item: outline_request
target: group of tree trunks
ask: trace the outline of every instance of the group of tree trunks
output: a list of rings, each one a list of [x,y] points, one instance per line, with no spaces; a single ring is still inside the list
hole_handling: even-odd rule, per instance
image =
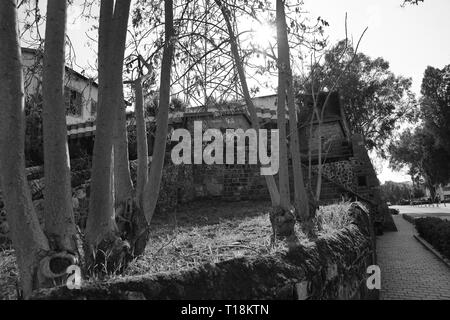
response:
[[[25,176],[24,137],[24,92],[17,15],[17,0],[1,0],[0,5],[0,78],[2,85],[0,92],[0,148],[9,152],[0,152],[0,172],[1,186],[20,273],[21,290],[25,299],[37,288],[51,286],[63,279],[68,266],[78,264],[88,272],[120,272],[133,257],[143,254],[149,237],[149,226],[155,209],[160,187],[168,130],[171,70],[175,47],[175,35],[172,0],[164,0],[165,31],[160,80],[160,89],[152,163],[148,166],[142,87],[143,75],[134,81],[139,165],[136,188],[132,182],[129,168],[123,82],[124,55],[131,0],[116,1],[102,0],[100,6],[98,49],[98,104],[91,184],[89,213],[83,243],[75,224],[71,198],[70,167],[67,140],[67,132],[64,105],[64,82],[67,1],[48,0],[43,75],[43,115],[44,155],[46,186],[44,196],[44,223],[42,228],[35,212]],[[294,237],[294,223],[299,220],[308,234],[313,235],[311,219],[316,209],[307,195],[302,176],[292,75],[285,13],[283,0],[276,0],[279,81],[278,92],[278,115],[280,163],[279,190],[273,175],[265,176],[273,207],[271,218],[275,237]],[[231,51],[253,127],[259,130],[260,124],[248,88],[242,59],[231,22],[232,16],[227,4],[219,0],[214,1],[220,8],[226,23]],[[291,141],[290,150],[293,161],[295,197],[292,206],[289,191],[288,152],[287,137]],[[285,105],[290,113],[289,135],[286,131]]]

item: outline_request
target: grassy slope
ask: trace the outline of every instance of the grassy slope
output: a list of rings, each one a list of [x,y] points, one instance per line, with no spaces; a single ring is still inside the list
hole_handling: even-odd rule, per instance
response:
[[[268,254],[275,252],[285,245],[279,242],[273,246],[269,242],[272,232],[268,213],[270,202],[255,202],[251,201],[235,202],[206,201],[184,205],[183,209],[178,210],[170,214],[155,216],[152,222],[151,237],[145,255],[133,261],[123,276],[166,271],[178,270],[195,266],[205,263],[213,263],[242,256]],[[0,299],[14,298],[17,274],[12,250],[6,250],[0,253]],[[339,204],[320,208],[317,217],[318,223],[321,227],[321,233],[331,233],[346,226],[349,220],[346,214],[347,204]],[[302,233],[298,230],[299,239],[303,242],[308,242]]]

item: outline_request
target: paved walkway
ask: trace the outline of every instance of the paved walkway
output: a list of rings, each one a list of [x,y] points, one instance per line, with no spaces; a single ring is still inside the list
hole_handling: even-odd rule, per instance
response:
[[[393,217],[399,232],[388,232],[381,236],[377,237],[377,247],[378,263],[381,269],[381,299],[388,300],[407,300],[412,299],[441,300],[450,300],[450,269],[413,237],[415,230],[414,226],[398,215]]]

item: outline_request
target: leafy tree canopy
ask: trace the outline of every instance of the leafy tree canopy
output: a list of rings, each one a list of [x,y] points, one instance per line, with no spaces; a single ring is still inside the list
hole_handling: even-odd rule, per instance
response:
[[[422,2],[424,2],[424,0],[404,0],[403,5],[408,4],[412,4],[417,5]]]
[[[438,144],[444,148],[450,153],[450,65],[448,65],[442,69],[440,69],[429,66],[425,71],[421,89],[422,97],[420,103],[421,117],[424,122],[424,127],[431,132],[436,139]]]
[[[401,204],[401,200],[410,200],[411,197],[415,197],[417,190],[422,190],[418,188],[413,188],[412,184],[405,183],[401,183],[390,181],[386,181],[381,187],[381,191],[383,199],[387,202],[389,202],[392,204]]]
[[[409,168],[409,172],[415,181],[424,180],[426,184],[430,189],[434,189],[434,186],[447,183],[450,179],[450,153],[437,142],[431,132],[425,128],[419,127],[413,131],[409,129],[405,131],[401,134],[399,139],[391,143],[389,147],[389,151],[391,155],[390,164],[394,169],[400,169],[405,167]]]
[[[390,69],[389,62],[380,57],[374,59],[362,53],[355,53],[355,49],[344,39],[324,55],[324,62],[312,67],[304,89],[307,93],[314,92],[319,88],[336,88],[340,92],[344,108],[352,133],[359,133],[364,137],[366,145],[369,150],[375,149],[385,156],[385,145],[392,135],[393,131],[404,121],[410,120],[416,115],[416,101],[415,96],[411,91],[411,79],[395,75]]]

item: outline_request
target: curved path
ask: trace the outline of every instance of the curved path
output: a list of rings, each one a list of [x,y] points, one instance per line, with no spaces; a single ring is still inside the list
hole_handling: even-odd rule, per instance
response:
[[[403,219],[401,215],[395,215],[394,220],[399,232],[388,232],[381,236],[377,237],[377,247],[378,263],[381,269],[381,294],[380,298],[386,300],[407,300],[411,299],[442,300],[450,300],[450,268],[441,261],[412,236],[416,233],[414,226],[410,223]]]

